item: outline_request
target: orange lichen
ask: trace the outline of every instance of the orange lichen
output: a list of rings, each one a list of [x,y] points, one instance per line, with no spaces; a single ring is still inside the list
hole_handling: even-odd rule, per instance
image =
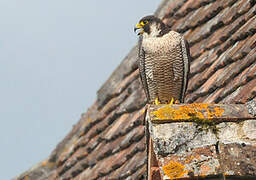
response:
[[[182,119],[184,120],[197,119],[207,119],[220,118],[222,115],[224,111],[224,109],[220,107],[216,107],[212,108],[208,107],[210,105],[206,103],[197,103],[195,104],[191,104],[179,106],[180,107],[176,108],[167,105],[155,111],[151,112],[151,116],[152,114],[154,118],[152,119],[163,120],[170,119],[174,120],[178,120]]]
[[[42,166],[46,166],[48,162],[48,160],[46,160],[42,162]]]
[[[187,171],[183,169],[185,169],[185,165],[184,167],[181,163],[173,161],[170,161],[167,165],[163,166],[163,170],[166,176],[167,175],[170,179],[174,179],[182,177],[186,172],[187,174]]]
[[[89,116],[87,120],[89,123],[92,123],[92,120]]]
[[[202,175],[209,174],[210,170],[211,172],[211,167],[209,165],[205,164],[204,164],[200,167],[201,173]]]
[[[51,169],[55,166],[55,162],[51,162],[47,160],[43,161],[41,164],[42,166],[46,166]]]
[[[188,164],[194,159],[196,158],[192,155],[188,155],[185,161],[186,164]]]
[[[220,107],[215,107],[213,108],[214,110],[213,114],[211,111],[211,114],[210,114],[212,118],[217,117],[217,118],[222,116],[222,115],[224,111],[224,109]]]

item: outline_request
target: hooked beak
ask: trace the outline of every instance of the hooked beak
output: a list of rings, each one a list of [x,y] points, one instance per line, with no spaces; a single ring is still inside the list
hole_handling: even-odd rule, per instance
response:
[[[144,33],[143,27],[142,24],[136,24],[136,27],[135,25],[134,30],[135,34],[137,30],[142,30],[138,32],[137,35],[140,35]]]

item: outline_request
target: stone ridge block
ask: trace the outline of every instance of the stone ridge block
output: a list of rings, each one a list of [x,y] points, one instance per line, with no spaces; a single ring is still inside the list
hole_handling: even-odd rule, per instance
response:
[[[216,123],[217,124],[209,124],[205,125],[203,121],[189,122],[173,121],[169,120],[164,122],[160,121],[153,121],[156,117],[152,114],[153,110],[160,109],[164,107],[170,107],[191,106],[186,104],[167,106],[169,105],[155,105],[149,106],[146,117],[150,139],[153,145],[148,147],[150,153],[152,148],[159,167],[151,167],[159,170],[162,179],[180,179],[196,177],[214,177],[227,176],[227,178],[236,177],[243,177],[256,178],[256,149],[256,118],[249,114],[247,109],[253,101],[245,105],[239,105],[235,104],[223,105],[213,104],[209,107],[222,107],[224,110]],[[237,122],[221,122],[222,117],[228,118],[233,117],[237,118]],[[250,119],[242,117],[242,116],[253,117]],[[242,115],[240,120],[238,115]],[[202,111],[207,113],[207,110]]]
[[[192,104],[185,104],[163,105],[153,105],[149,106],[148,110],[149,112],[150,120],[155,123],[183,122],[186,121],[191,122],[198,121],[207,123],[214,122],[212,123],[227,121],[227,122],[232,121],[237,122],[235,121],[240,121],[250,119],[256,119],[252,114],[250,114],[246,106],[242,104],[218,104],[198,103],[194,103]]]

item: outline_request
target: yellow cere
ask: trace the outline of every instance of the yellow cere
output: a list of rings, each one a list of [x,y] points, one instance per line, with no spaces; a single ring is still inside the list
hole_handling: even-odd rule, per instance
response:
[[[186,168],[183,165],[178,162],[172,161],[170,161],[167,165],[163,166],[163,170],[166,176],[167,175],[170,179],[174,179],[182,177],[186,172],[187,174],[187,171],[183,170]]]
[[[136,24],[136,27],[141,29],[142,27],[142,25],[140,24]]]
[[[165,120],[169,119],[174,120],[186,120],[198,118],[199,119],[203,119],[208,118],[206,119],[220,118],[222,115],[224,111],[224,109],[220,107],[208,108],[209,104],[205,103],[194,103],[196,104],[191,104],[179,106],[178,109],[167,105],[155,111],[151,112],[151,116],[153,116],[153,120]]]

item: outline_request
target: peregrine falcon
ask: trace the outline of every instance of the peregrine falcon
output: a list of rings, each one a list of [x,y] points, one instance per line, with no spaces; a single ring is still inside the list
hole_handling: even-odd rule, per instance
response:
[[[183,103],[188,81],[188,77],[190,66],[190,56],[188,44],[181,34],[171,30],[168,26],[163,23],[162,20],[154,16],[146,16],[141,19],[134,29],[134,31],[140,30],[138,34],[139,38],[138,66],[143,87],[147,97],[148,102],[151,104],[171,104],[174,102],[179,103],[177,102]]]

